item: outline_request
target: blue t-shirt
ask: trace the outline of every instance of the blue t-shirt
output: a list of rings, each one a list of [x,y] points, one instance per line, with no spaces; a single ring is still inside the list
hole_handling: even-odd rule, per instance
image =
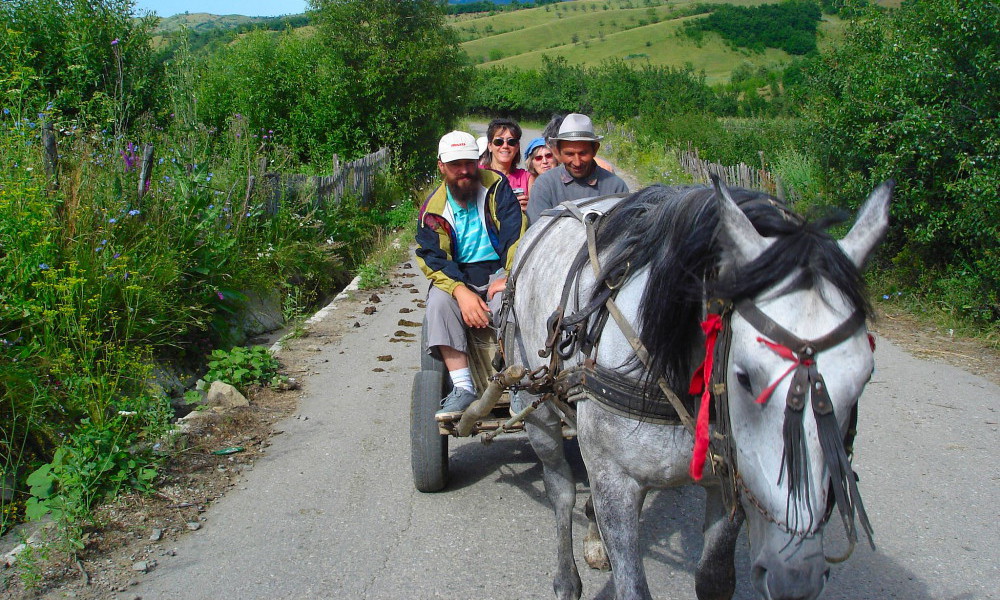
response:
[[[472,263],[490,261],[499,261],[499,257],[493,246],[480,216],[477,201],[470,202],[466,208],[462,208],[452,197],[450,190],[446,190],[448,203],[452,211],[454,219],[454,227],[457,240],[458,248],[453,249],[453,255],[456,262],[463,263]]]

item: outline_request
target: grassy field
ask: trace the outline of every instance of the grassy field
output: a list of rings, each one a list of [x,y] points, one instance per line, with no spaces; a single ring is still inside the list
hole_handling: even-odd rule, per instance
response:
[[[760,66],[773,66],[792,60],[786,52],[771,49],[758,53],[730,49],[716,34],[707,34],[700,44],[678,33],[685,20],[698,17],[683,16],[685,10],[696,4],[716,4],[757,5],[771,3],[775,0],[672,0],[668,2],[629,0],[577,0],[548,6],[511,12],[459,16],[450,20],[463,41],[462,46],[474,64],[482,66],[506,66],[519,69],[540,68],[544,57],[564,57],[572,64],[597,65],[608,59],[618,58],[630,61],[675,67],[691,66],[697,71],[704,71],[709,83],[726,82],[735,67],[745,63]],[[820,46],[835,42],[843,37],[843,22],[835,17],[824,16],[820,29]]]

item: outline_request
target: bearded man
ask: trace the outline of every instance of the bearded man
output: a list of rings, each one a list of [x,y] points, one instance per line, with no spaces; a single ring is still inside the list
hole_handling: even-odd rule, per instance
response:
[[[437,164],[444,181],[427,197],[420,210],[416,241],[419,266],[430,281],[425,322],[429,353],[440,356],[449,372],[454,390],[440,402],[442,407],[436,414],[437,420],[451,420],[460,415],[477,397],[469,366],[465,327],[483,328],[490,325],[490,314],[498,314],[503,292],[518,242],[526,227],[526,221],[507,179],[499,173],[478,167],[479,151],[475,138],[467,132],[453,131],[440,138]]]

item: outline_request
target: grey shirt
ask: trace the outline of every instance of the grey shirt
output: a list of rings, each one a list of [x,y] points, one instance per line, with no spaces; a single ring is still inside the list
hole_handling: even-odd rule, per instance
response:
[[[530,226],[537,221],[542,211],[554,207],[567,200],[574,200],[611,194],[629,192],[627,185],[622,179],[598,165],[587,179],[575,179],[569,174],[564,166],[560,165],[544,173],[537,178],[532,187],[526,213]]]

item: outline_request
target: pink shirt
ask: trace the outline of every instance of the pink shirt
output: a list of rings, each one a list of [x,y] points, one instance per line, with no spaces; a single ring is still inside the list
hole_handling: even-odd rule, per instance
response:
[[[516,168],[510,173],[505,175],[512,189],[515,190],[519,189],[523,191],[515,196],[523,194],[527,196],[529,188],[529,180],[531,176],[527,170],[520,168]],[[491,168],[487,166],[479,165],[479,168]]]
[[[516,168],[510,174],[505,174],[512,189],[521,189],[523,194],[527,194],[530,175],[526,169]]]

